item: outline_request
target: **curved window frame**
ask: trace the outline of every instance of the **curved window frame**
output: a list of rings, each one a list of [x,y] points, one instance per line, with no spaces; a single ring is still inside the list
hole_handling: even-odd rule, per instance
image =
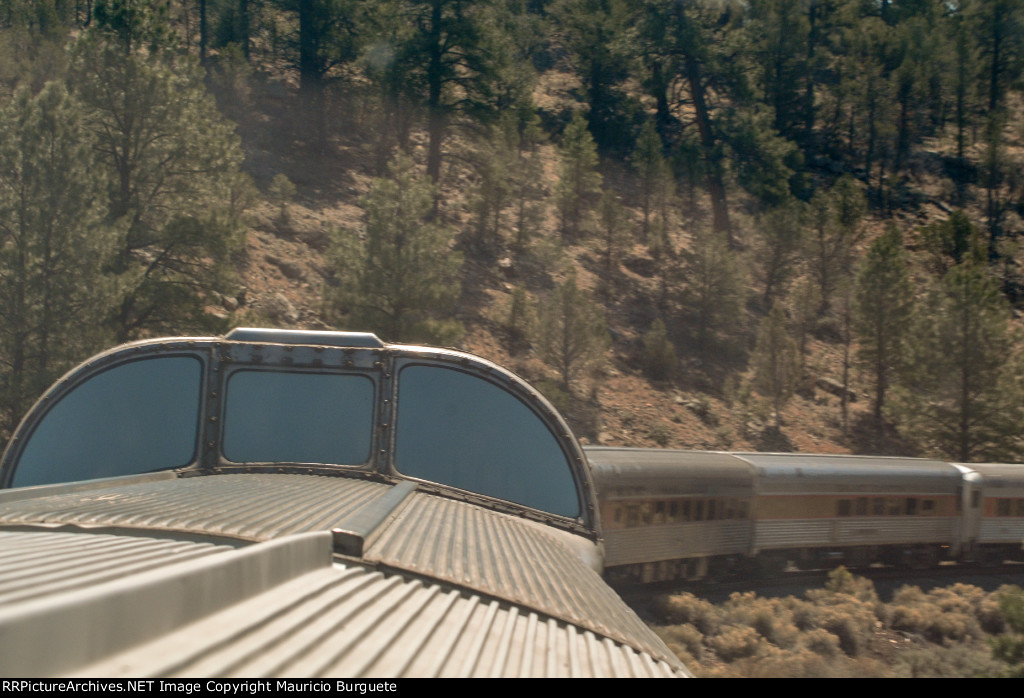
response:
[[[437,488],[438,492],[457,493],[467,499],[482,499],[501,504],[510,511],[521,513],[526,511],[539,513],[546,522],[554,518],[588,524],[590,517],[587,494],[583,488],[586,478],[579,470],[585,466],[575,458],[575,453],[568,448],[567,439],[559,434],[571,434],[569,428],[540,394],[530,389],[526,382],[498,369],[486,370],[486,366],[478,367],[464,361],[458,362],[443,357],[437,360],[417,357],[398,357],[393,364],[392,402],[395,406],[392,415],[394,428],[390,436],[387,468],[393,476],[422,483],[420,489]],[[574,486],[577,511],[575,515],[560,514],[488,493],[477,492],[446,483],[420,478],[402,471],[397,462],[398,450],[398,432],[401,427],[399,413],[401,406],[401,373],[411,367],[425,367],[455,371],[485,382],[509,395],[534,416],[550,434],[560,452],[570,480]]]
[[[375,452],[378,448],[376,435],[379,430],[381,382],[378,374],[372,371],[346,370],[319,368],[292,367],[284,365],[251,365],[241,364],[232,366],[223,372],[220,394],[224,397],[220,400],[220,428],[217,449],[218,468],[223,470],[286,466],[301,466],[316,469],[341,469],[355,471],[372,469],[375,461]],[[228,406],[230,399],[230,386],[232,378],[239,374],[252,372],[297,375],[309,375],[322,376],[329,375],[358,377],[369,382],[371,389],[371,416],[369,430],[367,437],[368,447],[366,459],[359,463],[327,463],[308,461],[232,461],[226,452],[227,433],[229,426]]]
[[[180,471],[198,467],[203,457],[202,445],[207,408],[206,396],[208,392],[210,377],[210,358],[208,353],[191,347],[170,348],[147,354],[145,346],[116,347],[72,369],[48,389],[30,409],[14,432],[15,435],[26,434],[17,441],[9,444],[5,454],[0,481],[0,488],[43,486],[15,484],[16,476],[26,449],[47,418],[66,398],[98,376],[134,363],[171,358],[189,358],[199,363],[199,383],[197,395],[196,424],[190,457],[187,463],[113,476],[101,475],[94,477],[61,480],[52,484],[138,475],[157,472]]]

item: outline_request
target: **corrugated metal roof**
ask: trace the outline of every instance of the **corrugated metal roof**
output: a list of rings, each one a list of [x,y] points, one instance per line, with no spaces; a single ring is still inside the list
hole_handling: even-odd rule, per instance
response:
[[[597,574],[583,563],[579,556],[552,535],[539,527],[471,505],[417,492],[409,499],[390,525],[364,555],[366,559],[470,587],[490,595],[529,607],[634,646],[670,662],[675,661],[658,638],[622,601]]]
[[[220,475],[112,486],[78,493],[48,496],[10,502],[0,508],[0,524],[71,524],[79,526],[128,527],[201,533],[251,540],[264,540],[303,531],[328,530],[390,490],[392,486],[356,479],[290,474],[256,474]]]
[[[462,586],[487,597],[525,606],[525,610],[506,609],[505,614],[534,614],[576,627],[552,636],[560,642],[579,642],[590,631],[653,656],[680,671],[680,662],[561,537],[573,537],[569,533],[548,531],[541,525],[458,501],[419,492],[392,497],[401,488],[357,479],[281,474],[236,474],[125,484],[9,502],[0,507],[0,525],[24,527],[37,526],[95,527],[114,532],[132,528],[144,534],[152,530],[219,537],[260,541],[302,532],[350,528],[376,510],[390,498],[398,508],[366,540],[367,549],[362,551],[365,561]],[[571,645],[565,654],[575,662],[585,660]]]
[[[78,670],[78,676],[346,677],[571,677],[686,676],[685,669],[637,653],[633,649],[568,624],[494,600],[426,582],[337,564],[332,569],[310,573],[156,640]]]
[[[230,550],[232,546],[201,542],[135,536],[77,533],[54,531],[0,531],[0,607],[58,593],[69,592],[135,574]]]

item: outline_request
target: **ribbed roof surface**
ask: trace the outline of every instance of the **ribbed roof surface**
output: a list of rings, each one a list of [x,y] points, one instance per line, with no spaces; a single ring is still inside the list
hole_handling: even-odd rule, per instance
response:
[[[201,533],[252,540],[264,540],[303,531],[328,530],[391,489],[389,485],[353,479],[290,474],[246,474],[242,475],[222,475],[119,485],[77,493],[41,497],[10,502],[0,508],[0,524],[71,524],[79,526],[129,527]]]
[[[59,593],[68,592],[181,562],[231,550],[231,546],[200,542],[145,537],[46,531],[0,531],[0,607]]]
[[[417,492],[365,555],[366,559],[469,587],[490,595],[530,607],[635,646],[668,661],[674,661],[655,634],[635,615],[594,571],[586,566],[575,553],[543,529],[481,508]]]
[[[338,577],[342,596],[332,601],[310,601],[300,626],[321,627],[333,646],[348,637],[372,637],[385,632],[403,634],[402,644],[424,633],[441,633],[424,646],[429,655],[443,636],[456,654],[436,665],[419,662],[410,674],[535,675],[614,675],[618,669],[650,674],[636,652],[647,652],[671,671],[685,671],[679,661],[563,539],[576,537],[477,506],[420,492],[394,498],[401,488],[357,479],[287,474],[235,474],[116,484],[86,491],[11,501],[0,506],[0,525],[27,529],[34,526],[67,527],[64,536],[109,539],[109,545],[135,551],[123,562],[114,560],[104,573],[115,579],[128,577],[152,558],[197,555],[207,549],[186,541],[156,540],[143,546],[134,541],[152,531],[165,531],[164,538],[207,536],[230,540],[267,541],[298,533],[350,528],[368,512],[398,506],[369,536],[361,556],[367,563],[428,578],[421,584],[404,577],[368,577],[361,567],[347,573],[371,590],[364,600],[373,622],[364,628],[354,618],[364,612],[359,602],[332,626],[335,608],[348,609],[347,582]],[[351,664],[344,651],[303,648],[300,659],[287,660],[267,675],[294,670],[295,674],[395,675],[396,662],[403,667],[420,655],[412,650],[409,661],[393,659],[359,668]],[[82,529],[98,528],[97,534],[130,531],[139,536],[87,536]],[[458,668],[454,665],[474,652],[480,656],[472,666]],[[396,585],[402,590],[399,597],[376,598]],[[441,617],[439,603],[445,607],[443,627],[429,630]],[[72,566],[59,573],[57,560],[53,574],[76,575]],[[390,607],[405,608],[385,623]],[[479,649],[467,638],[483,626],[478,636]],[[354,656],[366,658],[364,638]],[[215,675],[225,673],[219,668],[194,670]],[[319,665],[308,664],[322,652],[328,652]],[[434,618],[413,627],[414,618]],[[300,591],[296,604],[312,592]],[[269,645],[260,650],[261,658],[271,651]],[[246,665],[240,676],[256,670]],[[448,592],[448,584],[465,589]],[[458,630],[447,629],[458,618]],[[320,616],[314,624],[306,614]]]
[[[79,670],[79,676],[347,677],[666,677],[686,675],[685,671],[573,626],[493,600],[428,583],[336,564],[332,569],[310,573],[157,640]]]

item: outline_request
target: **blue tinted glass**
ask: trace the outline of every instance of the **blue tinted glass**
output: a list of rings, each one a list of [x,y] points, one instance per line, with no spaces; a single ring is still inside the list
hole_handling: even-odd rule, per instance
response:
[[[233,374],[228,381],[223,450],[226,458],[234,462],[282,462],[356,465],[369,461],[374,408],[374,384],[368,377],[352,375],[291,373],[268,371],[241,371]]]
[[[398,470],[406,475],[512,501],[547,512],[572,517],[579,516],[579,505],[575,482],[568,462],[555,437],[537,414],[518,398],[497,385],[478,377],[455,370],[432,366],[409,366],[400,373],[395,463]]]
[[[13,481],[13,486],[27,486],[133,474],[184,466],[194,459],[198,428],[202,365],[195,357],[159,357],[122,364],[95,375],[66,395],[50,410],[33,433],[20,458]]]

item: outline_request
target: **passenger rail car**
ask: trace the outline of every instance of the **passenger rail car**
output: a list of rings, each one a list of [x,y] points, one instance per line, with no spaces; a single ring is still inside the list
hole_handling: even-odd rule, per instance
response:
[[[0,572],[0,676],[154,676],[688,676],[687,669],[602,580],[602,539],[591,474],[578,443],[552,406],[518,377],[480,358],[455,351],[387,344],[368,334],[240,329],[222,338],[173,338],[136,342],[101,354],[68,373],[40,399],[14,432],[0,469]]]
[[[861,567],[876,563],[922,568],[947,560],[994,563],[1024,559],[1024,465],[955,464],[919,459],[824,455],[695,452],[664,450],[589,447],[585,449],[594,474],[605,535],[607,576],[614,580],[651,581],[700,578],[743,573],[776,573],[791,564],[810,569],[838,565]]]

